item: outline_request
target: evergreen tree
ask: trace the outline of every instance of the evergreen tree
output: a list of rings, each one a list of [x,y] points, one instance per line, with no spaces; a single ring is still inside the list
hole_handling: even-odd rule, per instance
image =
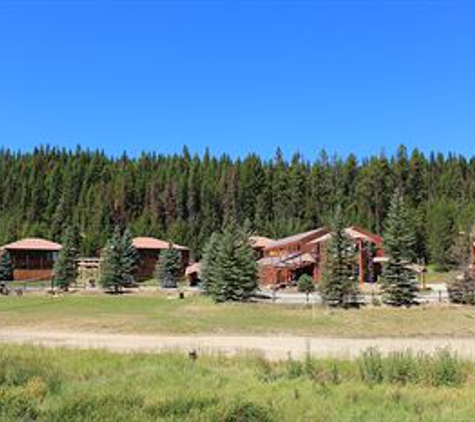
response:
[[[246,221],[242,229],[237,229],[236,237],[237,237],[235,246],[236,250],[237,264],[240,271],[240,291],[239,300],[249,300],[258,288],[258,278],[257,273],[258,271],[255,252],[250,243],[249,238],[251,233],[250,228],[250,222]]]
[[[206,294],[214,298],[219,296],[221,289],[219,276],[216,265],[217,255],[221,235],[215,232],[211,236],[204,248],[203,253],[203,258],[201,262],[201,277],[203,289]]]
[[[399,190],[396,190],[392,200],[386,224],[386,229],[384,235],[384,246],[389,259],[385,266],[382,286],[384,303],[394,306],[410,306],[417,303],[417,287],[415,273],[409,266],[414,260],[414,246],[416,242],[415,234],[411,226],[411,218],[403,197]]]
[[[446,200],[442,200],[430,205],[427,216],[428,228],[428,246],[431,262],[435,264],[440,271],[445,271],[451,268],[451,257],[449,251],[453,246],[458,235],[455,218],[456,209],[453,203]]]
[[[336,215],[331,239],[327,242],[323,267],[323,276],[319,289],[324,303],[331,307],[337,307],[346,308],[359,306],[360,302],[355,255],[355,245],[349,238],[345,232],[340,210]]]
[[[309,297],[310,293],[312,293],[316,290],[315,285],[313,278],[309,275],[308,274],[304,274],[299,278],[298,283],[298,291],[306,294],[306,298],[307,304],[309,301]]]
[[[0,245],[25,237],[37,236],[56,239],[71,225],[77,226],[81,233],[81,254],[91,255],[103,248],[115,223],[119,222],[144,235],[174,239],[191,247],[198,258],[211,234],[219,229],[224,221],[236,219],[239,225],[248,218],[260,235],[278,237],[329,224],[336,204],[341,203],[342,213],[348,221],[378,233],[383,231],[389,208],[391,192],[396,187],[402,189],[415,225],[416,241],[414,252],[417,258],[426,258],[443,270],[453,266],[447,252],[456,241],[458,232],[475,223],[475,158],[434,153],[427,157],[416,149],[409,154],[402,146],[393,157],[371,156],[358,160],[350,154],[345,161],[337,156],[330,157],[324,150],[312,164],[296,153],[288,163],[282,152],[278,150],[274,160],[265,160],[253,155],[233,160],[228,156],[212,157],[207,150],[203,157],[191,156],[185,147],[181,155],[168,156],[151,153],[132,159],[126,156],[111,158],[99,151],[86,151],[79,148],[73,151],[45,146],[28,153],[16,153],[0,148]]]
[[[0,258],[0,285],[7,283],[5,282],[13,281],[14,277],[14,271],[13,266],[11,260],[10,253],[5,249],[1,251]]]
[[[156,273],[159,284],[164,288],[176,288],[181,278],[182,272],[182,261],[180,252],[176,249],[170,244],[168,249],[161,252],[157,265]]]
[[[244,229],[238,229],[235,224],[231,223],[224,229],[222,233],[216,234],[211,238],[205,249],[205,254],[203,260],[203,269],[202,276],[205,290],[216,302],[233,301],[245,301],[250,299],[258,286],[257,281],[257,266],[253,249],[249,243],[249,233]]]
[[[101,266],[100,283],[103,288],[112,290],[117,294],[123,286],[124,276],[122,269],[123,256],[122,249],[122,237],[120,232],[120,228],[117,225],[112,236],[103,250],[101,256]]]
[[[133,238],[129,229],[125,229],[122,239],[121,251],[122,257],[122,269],[123,281],[122,286],[129,286],[133,284],[135,280],[134,277],[137,267],[139,259],[138,253],[136,249],[133,245]]]
[[[54,273],[53,282],[55,286],[63,290],[67,291],[71,284],[75,283],[77,276],[77,268],[76,261],[78,257],[78,251],[76,233],[75,229],[71,225],[63,236],[62,244],[62,248],[56,261],[54,267]]]

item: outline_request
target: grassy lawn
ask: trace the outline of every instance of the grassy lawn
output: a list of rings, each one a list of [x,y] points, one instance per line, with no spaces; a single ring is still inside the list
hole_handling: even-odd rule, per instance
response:
[[[314,309],[297,306],[290,307],[268,304],[225,304],[217,305],[202,297],[190,297],[183,300],[171,299],[157,293],[114,296],[103,294],[73,294],[60,297],[29,293],[22,297],[0,297],[0,318],[2,326],[46,329],[124,333],[162,333],[173,334],[196,333],[237,334],[285,334],[345,337],[453,336],[462,337],[475,335],[475,307],[432,306],[409,309],[394,309],[383,307],[370,307],[359,310],[339,310],[331,311],[318,307]]]
[[[308,360],[302,363],[291,361],[271,363],[257,357],[226,358],[215,356],[199,357],[195,362],[183,355],[173,354],[149,355],[131,354],[123,355],[97,351],[78,351],[11,346],[0,346],[0,421],[68,421],[77,422],[120,421],[261,422],[281,421],[346,422],[472,421],[475,408],[474,366],[453,358],[427,357],[421,362],[410,356],[395,356],[377,365],[378,359],[361,359],[355,362],[332,360]]]
[[[459,274],[460,273],[456,271],[452,271],[444,272],[436,271],[429,267],[428,271],[425,275],[426,283],[429,284],[445,284],[449,283],[455,279]]]

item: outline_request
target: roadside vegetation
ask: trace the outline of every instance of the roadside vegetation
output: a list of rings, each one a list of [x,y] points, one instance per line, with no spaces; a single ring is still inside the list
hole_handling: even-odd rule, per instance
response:
[[[354,362],[334,359],[270,362],[258,356],[246,356],[231,358],[177,354],[146,355],[136,354],[114,354],[101,351],[74,351],[59,349],[54,350],[30,347],[0,346],[0,420],[8,422],[35,421],[192,421],[253,422],[306,420],[331,422],[352,421],[472,421],[475,397],[474,365],[459,359],[448,351],[443,350],[434,355],[412,355],[408,351],[383,357],[375,350],[370,350]]]

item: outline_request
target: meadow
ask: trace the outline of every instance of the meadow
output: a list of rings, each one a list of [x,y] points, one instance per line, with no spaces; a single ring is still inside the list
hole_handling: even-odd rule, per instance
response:
[[[475,384],[473,364],[461,360],[446,350],[434,355],[412,355],[406,352],[383,357],[376,350],[368,351],[356,361],[307,359],[301,362],[289,360],[271,363],[258,356],[245,356],[230,358],[219,356],[200,356],[195,360],[183,354],[144,355],[140,354],[114,354],[102,351],[84,351],[11,346],[0,346],[0,420],[9,422],[18,421],[128,421],[220,421],[224,422],[309,421],[366,421],[472,421],[475,408]]]
[[[21,297],[12,296],[0,297],[0,317],[3,327],[35,328],[49,330],[68,330],[94,332],[150,334],[193,334],[198,333],[221,334],[287,334],[360,338],[391,337],[471,337],[475,335],[475,308],[448,305],[422,306],[406,309],[369,306],[359,310],[328,310],[322,307],[290,306],[267,304],[214,304],[205,297],[190,296],[182,300],[155,292],[114,296],[101,293],[90,294],[78,293],[55,297],[42,293],[29,293]]]

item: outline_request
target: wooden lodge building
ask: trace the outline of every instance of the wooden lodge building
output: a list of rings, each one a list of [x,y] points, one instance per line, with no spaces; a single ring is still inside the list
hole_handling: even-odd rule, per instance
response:
[[[265,249],[269,247],[273,242],[276,242],[274,240],[266,237],[260,236],[249,236],[249,241],[256,254],[257,259],[260,259],[264,257],[264,253]]]
[[[33,280],[47,280],[52,278],[53,274],[53,268],[58,254],[61,249],[61,245],[57,243],[48,240],[36,238],[27,238],[2,246],[0,250],[6,250],[9,252],[14,270],[14,279],[22,281]]]
[[[332,234],[330,229],[323,227],[277,240],[272,242],[264,249],[262,258],[258,260],[260,281],[263,285],[284,286],[292,285],[303,274],[310,274],[317,283],[321,280],[322,262],[325,252],[326,242],[331,238]],[[381,237],[357,227],[353,226],[344,230],[348,237],[353,240],[357,253],[359,282],[374,281],[381,271],[381,264],[373,258],[384,256]]]
[[[139,255],[139,259],[136,277],[139,282],[154,277],[156,266],[161,252],[167,249],[171,246],[176,249],[181,253],[183,273],[184,272],[189,263],[190,257],[190,252],[189,248],[162,240],[150,237],[137,237],[133,239],[133,245],[136,249]]]

